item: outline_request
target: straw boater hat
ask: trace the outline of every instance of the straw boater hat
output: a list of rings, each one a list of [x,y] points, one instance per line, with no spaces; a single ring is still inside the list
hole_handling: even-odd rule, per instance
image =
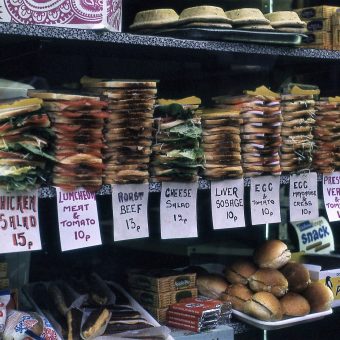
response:
[[[270,20],[271,25],[275,28],[282,27],[293,27],[302,28],[306,27],[306,23],[302,21],[301,20],[297,13],[292,11],[279,11],[277,12],[269,13],[264,16],[269,20]]]
[[[231,24],[231,19],[227,18],[222,8],[213,6],[199,6],[195,7],[187,8],[181,12],[179,17],[178,24],[182,24],[192,22],[205,22],[224,23]]]
[[[149,10],[138,12],[135,17],[132,25],[130,25],[130,29],[156,28],[171,24],[177,22],[179,17],[177,13],[172,9],[152,9],[154,10]]]
[[[266,19],[262,12],[259,9],[255,8],[244,8],[240,9],[237,9],[225,12],[225,15],[230,19],[231,19],[233,24],[236,25],[240,25],[261,24],[270,24],[270,20]]]

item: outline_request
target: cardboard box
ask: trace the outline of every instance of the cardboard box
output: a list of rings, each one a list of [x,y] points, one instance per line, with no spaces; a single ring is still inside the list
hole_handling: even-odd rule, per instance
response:
[[[144,306],[145,309],[159,322],[164,324],[166,322],[166,318],[168,307],[164,308],[156,308],[148,306]]]
[[[338,50],[340,50],[340,26],[337,26],[333,27],[333,49]]]
[[[21,1],[5,0],[0,2],[0,22],[8,22],[24,24],[31,24],[52,26],[73,28],[90,29],[107,29],[113,31],[121,31],[122,15],[122,0],[105,0],[101,1],[95,0],[91,1],[77,0],[55,0],[43,1],[39,0]]]
[[[143,305],[158,308],[165,308],[172,304],[179,302],[182,299],[188,297],[197,297],[198,292],[196,287],[195,288],[187,289],[172,292],[158,293],[147,291],[132,289],[130,291],[132,296],[139,302]]]
[[[308,20],[306,21],[307,25],[307,29],[309,32],[322,31],[327,32],[331,32],[332,30],[332,20],[330,19],[315,19],[311,20]]]
[[[148,272],[142,272],[137,270],[135,271],[130,271],[128,274],[128,282],[130,287],[133,288],[160,293],[192,288],[194,288],[196,284],[196,273],[180,274],[175,271],[168,271],[164,272],[157,270],[151,270]]]
[[[332,33],[330,32],[319,31],[317,32],[311,32],[306,34],[307,38],[303,38],[303,44],[316,44],[328,46],[332,46]]]
[[[5,262],[0,262],[0,279],[6,278],[7,276],[7,271],[8,271],[7,267],[7,263]]]
[[[9,281],[6,277],[5,279],[0,279],[0,289],[4,289],[9,288]]]
[[[333,293],[334,297],[334,301],[331,307],[336,307],[340,306],[340,264],[338,268],[334,268],[334,266],[330,266],[324,265],[324,266],[308,264],[304,264],[309,269],[310,275],[312,281],[320,281],[331,289]]]
[[[324,18],[322,19],[330,18],[332,15],[339,7],[333,6],[318,6],[314,7],[308,7],[295,10],[295,12],[299,15],[302,20],[306,19],[319,18]]]

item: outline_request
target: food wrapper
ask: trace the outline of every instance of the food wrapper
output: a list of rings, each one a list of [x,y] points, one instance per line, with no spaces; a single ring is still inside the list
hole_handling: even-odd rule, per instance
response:
[[[6,319],[7,318],[6,307],[10,300],[10,291],[8,290],[2,290],[4,291],[0,291],[0,340],[5,329]]]
[[[3,336],[3,340],[29,340],[33,339],[38,340],[61,340],[61,339],[51,325],[49,321],[45,318],[36,313],[27,313],[14,310],[9,312]]]

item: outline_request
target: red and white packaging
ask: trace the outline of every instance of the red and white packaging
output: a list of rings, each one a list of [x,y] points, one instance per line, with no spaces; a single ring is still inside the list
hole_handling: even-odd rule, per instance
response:
[[[176,311],[184,314],[188,314],[195,315],[201,317],[205,315],[220,314],[221,308],[221,302],[217,300],[208,299],[208,300],[196,298],[186,298],[181,300],[179,303],[173,304],[169,306],[169,311]]]

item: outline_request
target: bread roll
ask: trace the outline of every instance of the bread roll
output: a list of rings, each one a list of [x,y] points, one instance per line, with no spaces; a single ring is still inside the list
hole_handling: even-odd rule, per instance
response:
[[[312,282],[304,292],[303,291],[303,296],[307,299],[309,303],[311,308],[311,312],[321,312],[326,311],[330,309],[333,301],[334,299],[333,292],[326,286],[323,283],[319,282]]]
[[[220,297],[222,293],[226,291],[228,287],[228,285],[225,279],[222,276],[210,274],[208,275],[199,276],[196,281],[197,286],[199,294],[200,294],[209,298],[216,299]]]
[[[302,264],[294,262],[288,262],[285,266],[280,269],[281,273],[284,275],[288,282],[289,290],[297,293],[301,292],[307,288],[311,281],[310,282],[310,277],[308,269]]]
[[[244,303],[244,312],[258,319],[265,321],[277,321],[282,319],[282,313],[281,306],[279,301],[273,294],[266,292],[259,292],[254,294],[251,299]]]
[[[257,268],[252,262],[245,260],[238,260],[225,270],[225,274],[226,278],[229,282],[233,284],[238,283],[245,285],[248,284],[248,280],[250,276],[254,274],[257,270]]]
[[[265,291],[270,292],[277,297],[281,297],[287,293],[288,289],[288,282],[281,272],[275,269],[266,268],[260,269],[254,274],[249,278],[249,285],[252,290],[256,292]]]
[[[287,263],[291,259],[291,254],[286,244],[279,240],[270,240],[262,244],[259,248],[255,250],[254,255],[254,262],[261,268],[272,268],[277,269],[281,267]]]
[[[229,287],[226,293],[223,293],[220,298],[223,301],[227,301],[231,302],[232,306],[232,308],[241,311],[242,313],[244,309],[244,305],[246,301],[250,300],[253,294],[251,290],[246,286],[242,284],[234,284],[230,286]]]
[[[281,298],[280,302],[283,315],[294,317],[304,316],[310,313],[310,306],[307,300],[302,295],[292,292],[288,292],[285,296]]]

